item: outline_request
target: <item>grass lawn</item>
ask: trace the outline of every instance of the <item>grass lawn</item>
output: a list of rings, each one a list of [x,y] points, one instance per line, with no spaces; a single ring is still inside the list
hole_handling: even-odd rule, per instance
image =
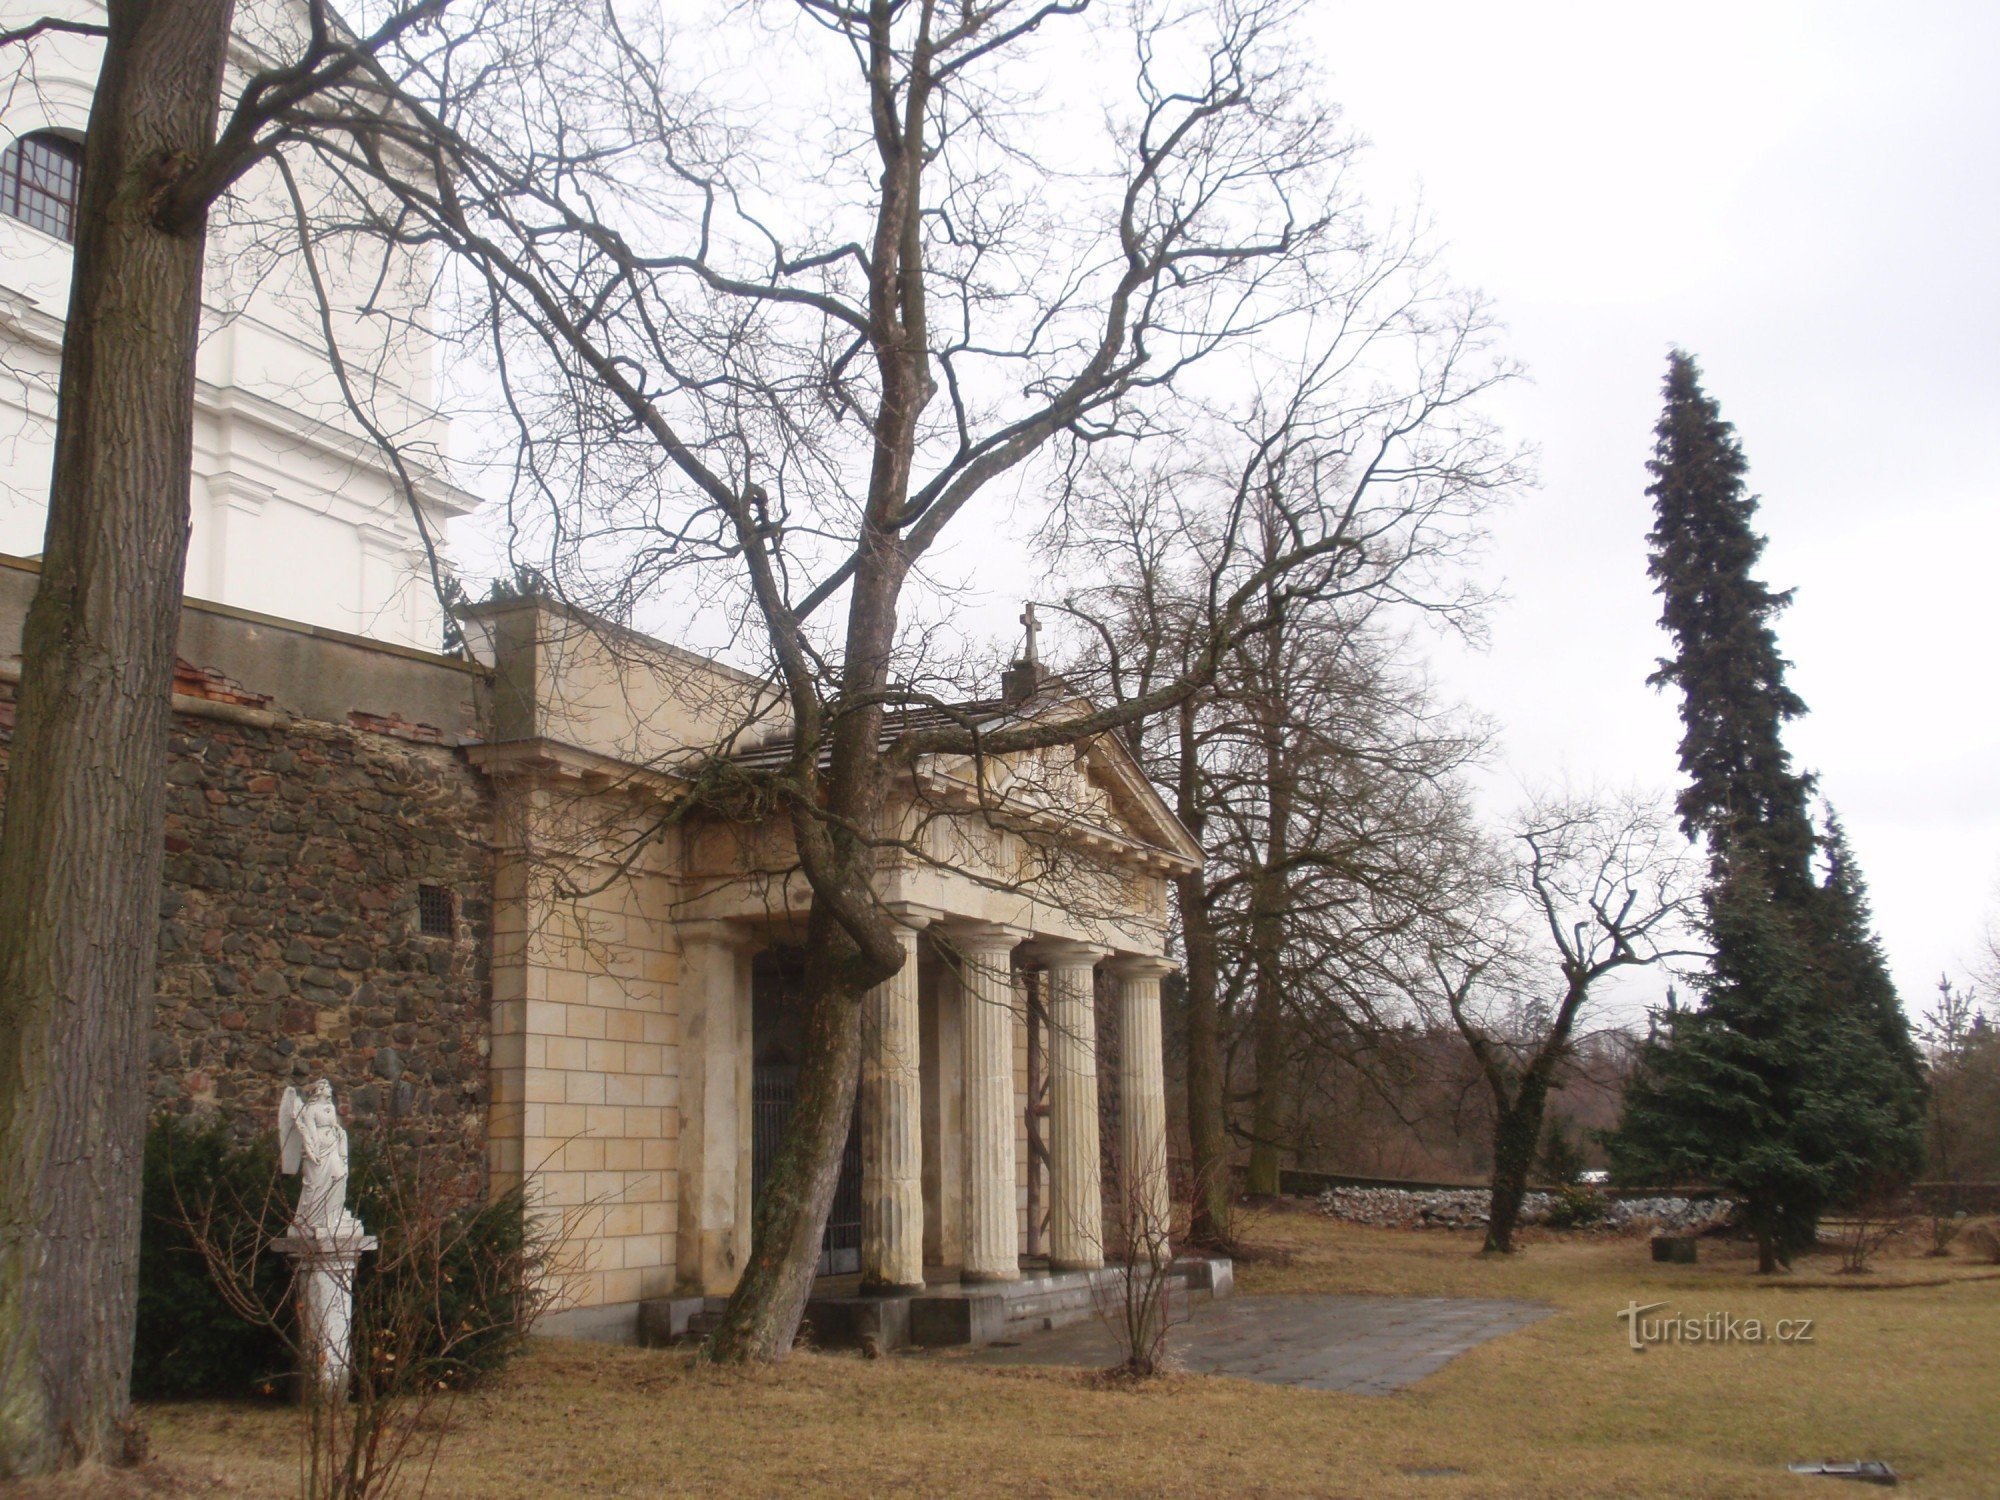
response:
[[[1291,1210],[1263,1214],[1249,1235],[1269,1256],[1239,1269],[1242,1294],[1324,1291],[1529,1298],[1560,1309],[1531,1328],[1482,1345],[1393,1397],[1337,1395],[1184,1375],[1139,1390],[1105,1386],[1082,1372],[971,1368],[949,1357],[798,1355],[778,1369],[741,1373],[694,1369],[683,1354],[546,1342],[452,1410],[431,1494],[452,1496],[859,1495],[1827,1496],[1866,1494],[1838,1481],[1787,1476],[1788,1459],[1872,1457],[1889,1461],[1917,1494],[2000,1497],[2000,1280],[1991,1266],[1895,1257],[1870,1277],[1835,1277],[1829,1255],[1776,1282],[1759,1282],[1745,1248],[1705,1241],[1698,1267],[1654,1266],[1644,1240],[1541,1236],[1512,1259],[1480,1259],[1470,1234],[1368,1230]],[[22,1491],[41,1495],[283,1495],[294,1489],[293,1416],[275,1407],[178,1404],[145,1409],[155,1457],[142,1472]],[[1614,1313],[1632,1301],[1668,1303],[1671,1314],[1814,1320],[1811,1343],[1662,1346],[1635,1355]]]

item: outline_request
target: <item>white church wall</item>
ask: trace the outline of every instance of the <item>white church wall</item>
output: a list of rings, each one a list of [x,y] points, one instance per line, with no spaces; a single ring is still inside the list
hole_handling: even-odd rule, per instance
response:
[[[185,588],[193,596],[427,650],[437,648],[443,629],[421,531],[389,465],[348,410],[325,352],[319,310],[301,261],[280,228],[291,212],[274,171],[252,177],[212,224],[198,378],[191,540]],[[434,405],[433,347],[426,314],[433,266],[405,253],[339,242],[321,246],[321,267],[343,353],[373,422],[390,435],[416,467],[426,525],[434,539],[475,501],[437,476],[449,433]],[[55,427],[55,397],[72,246],[0,213],[0,552],[32,557],[41,551]],[[37,41],[31,78],[10,90],[0,111],[0,150],[37,129],[83,138],[96,70],[96,42],[64,35]],[[0,26],[13,26],[49,13],[101,20],[102,7],[82,0],[59,6],[0,0]],[[240,8],[239,33],[253,37],[288,22],[283,0],[253,0]],[[256,57],[239,49],[231,86]],[[363,317],[357,309],[373,294],[383,315]]]

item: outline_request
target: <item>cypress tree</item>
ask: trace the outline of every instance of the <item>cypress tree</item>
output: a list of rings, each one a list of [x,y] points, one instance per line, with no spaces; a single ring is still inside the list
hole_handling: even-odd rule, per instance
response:
[[[1810,777],[1794,769],[1781,733],[1806,707],[1788,685],[1772,622],[1791,599],[1753,576],[1765,544],[1753,527],[1757,501],[1744,489],[1746,463],[1732,428],[1702,389],[1693,359],[1678,350],[1671,357],[1648,492],[1655,505],[1650,566],[1676,652],[1648,680],[1682,692],[1680,763],[1688,780],[1677,801],[1683,829],[1706,841],[1711,859],[1704,920],[1713,955],[1700,1008],[1664,1017],[1643,1049],[1610,1150],[1622,1177],[1705,1178],[1736,1192],[1768,1272],[1811,1244],[1826,1205],[1912,1163],[1921,1121],[1921,1077],[1915,1051],[1870,922],[1864,886],[1836,821],[1829,830],[1825,879],[1815,879]]]

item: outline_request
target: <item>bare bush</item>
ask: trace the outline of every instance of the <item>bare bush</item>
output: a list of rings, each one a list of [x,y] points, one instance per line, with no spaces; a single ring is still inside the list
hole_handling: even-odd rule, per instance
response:
[[[1972,1225],[1963,1236],[1963,1242],[1970,1253],[1976,1258],[2000,1266],[2000,1222],[1987,1221]]]
[[[1121,1356],[1111,1374],[1136,1381],[1154,1378],[1169,1368],[1166,1347],[1169,1330],[1177,1319],[1173,1298],[1175,1270],[1172,1246],[1171,1200],[1164,1188],[1164,1166],[1149,1173],[1122,1173],[1113,1229],[1123,1243],[1126,1262],[1121,1274],[1105,1276],[1096,1285],[1097,1314],[1110,1330]]]
[[[297,1311],[303,1272],[295,1269],[275,1306],[260,1287],[259,1268],[288,1224],[276,1177],[258,1202],[244,1202],[224,1187],[181,1203],[186,1225],[224,1299],[239,1316],[273,1330],[289,1350],[299,1374],[299,1493],[303,1500],[350,1500],[426,1491],[448,1424],[445,1413],[462,1389],[506,1360],[543,1309],[560,1300],[566,1286],[566,1227],[528,1214],[520,1190],[488,1202],[477,1183],[441,1173],[431,1155],[414,1149],[386,1154],[359,1187],[356,1207],[376,1229],[381,1247],[336,1288],[353,1296],[351,1356],[344,1380],[317,1378],[318,1352]]]
[[[1840,1274],[1866,1274],[1873,1270],[1872,1262],[1889,1244],[1909,1232],[1914,1220],[1905,1210],[1906,1202],[1899,1195],[1879,1194],[1862,1199],[1854,1206],[1842,1227],[1839,1239],[1841,1254]]]

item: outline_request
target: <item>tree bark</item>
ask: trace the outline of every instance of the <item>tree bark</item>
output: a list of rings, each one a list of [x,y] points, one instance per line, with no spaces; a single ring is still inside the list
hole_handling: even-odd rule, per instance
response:
[[[90,118],[59,391],[59,419],[41,579],[28,615],[0,865],[0,1417],[0,1475],[37,1473],[80,1461],[118,1462],[127,1456],[145,1088],[163,839],[165,750],[187,531],[205,218],[168,231],[154,221],[162,192],[213,140],[231,13],[229,0],[112,0],[104,60]]]
[[[1484,1249],[1494,1253],[1510,1254],[1544,1119],[1551,1079],[1536,1065],[1522,1079],[1511,1103],[1496,1097],[1494,1161],[1489,1200],[1489,1214]]]

